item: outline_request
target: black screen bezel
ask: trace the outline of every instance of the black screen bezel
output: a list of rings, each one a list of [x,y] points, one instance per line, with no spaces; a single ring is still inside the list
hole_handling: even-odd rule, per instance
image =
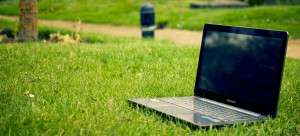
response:
[[[248,110],[268,116],[275,117],[276,117],[277,110],[280,90],[282,77],[283,73],[285,57],[287,45],[288,36],[288,32],[284,31],[266,30],[262,29],[250,28],[230,26],[219,25],[209,24],[205,24],[202,39],[199,58],[197,73],[194,91],[194,95],[205,98],[228,104],[237,107]],[[265,37],[282,39],[282,43],[280,57],[279,68],[278,73],[279,77],[276,81],[276,91],[274,96],[272,99],[272,105],[268,106],[264,106],[256,103],[254,103],[237,98],[235,98],[232,96],[228,96],[211,91],[198,88],[199,78],[201,76],[200,73],[202,58],[203,53],[205,49],[204,45],[207,31],[212,31],[229,33],[242,34],[248,35]],[[235,103],[228,102],[227,99],[229,99],[235,101]]]

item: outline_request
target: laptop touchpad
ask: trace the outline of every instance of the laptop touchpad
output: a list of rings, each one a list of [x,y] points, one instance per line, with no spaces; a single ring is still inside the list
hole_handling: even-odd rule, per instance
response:
[[[183,108],[176,106],[163,106],[159,107],[154,107],[154,109],[164,113],[166,113],[174,116],[179,115],[191,114],[194,113],[193,111]]]

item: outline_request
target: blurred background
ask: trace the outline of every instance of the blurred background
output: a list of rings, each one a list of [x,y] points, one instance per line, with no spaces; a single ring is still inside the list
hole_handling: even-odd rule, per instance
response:
[[[211,23],[233,25],[273,29],[286,30],[290,33],[292,38],[300,38],[300,0],[38,0],[38,16],[40,19],[57,20],[57,19],[64,20],[81,21],[85,22],[116,25],[139,26],[139,10],[142,5],[146,3],[150,3],[154,6],[156,14],[156,24],[162,28],[170,28],[192,30],[202,30],[205,23]],[[18,0],[0,0],[0,15],[18,15]]]

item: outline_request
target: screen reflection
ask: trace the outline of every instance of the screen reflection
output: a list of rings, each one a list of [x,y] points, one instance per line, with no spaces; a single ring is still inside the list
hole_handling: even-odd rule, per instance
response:
[[[282,43],[281,39],[240,34],[230,33],[211,31],[207,31],[202,52],[202,62],[200,66],[200,72],[198,87],[205,90],[219,93],[241,99],[262,104],[268,106],[271,102],[272,97],[275,95],[274,92],[276,81],[278,74],[280,58],[280,52]]]

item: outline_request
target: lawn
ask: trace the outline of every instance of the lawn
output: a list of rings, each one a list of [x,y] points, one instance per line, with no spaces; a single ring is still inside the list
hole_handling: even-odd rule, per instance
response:
[[[189,9],[190,2],[194,2],[196,0],[176,1],[158,1],[150,1],[155,6],[156,14],[156,23],[167,23],[170,28],[194,30],[202,30],[205,23],[212,23],[253,27],[272,29],[285,30],[289,32],[291,37],[299,39],[300,37],[300,6],[261,6],[246,8],[224,8],[212,9],[208,8],[204,9]],[[130,25],[139,26],[139,9],[143,4],[148,2],[145,0],[119,0],[109,1],[105,0],[101,1],[97,0],[63,0],[59,2],[52,0],[39,0],[39,18],[54,20],[56,19],[71,20],[81,20],[87,22],[107,24],[118,25]],[[18,15],[18,0],[2,0],[0,3],[0,14],[13,15]]]
[[[188,47],[167,42],[109,37],[99,43],[89,44],[57,44],[40,42],[32,43],[16,43],[0,44],[0,135],[101,135],[183,135],[187,134],[196,135],[295,135],[300,133],[300,97],[299,93],[300,87],[300,61],[295,59],[287,58],[285,67],[278,113],[278,118],[269,120],[264,123],[259,123],[249,126],[240,124],[218,130],[214,129],[204,130],[191,130],[187,126],[162,117],[155,113],[128,106],[127,98],[145,97],[184,96],[192,95],[199,52],[199,47]]]
[[[30,43],[0,43],[0,135],[183,135],[187,134],[194,135],[296,135],[300,133],[300,70],[300,60],[290,58],[286,59],[278,112],[278,117],[263,123],[257,123],[253,125],[241,124],[221,129],[197,130],[192,130],[184,124],[164,118],[157,114],[134,107],[130,107],[127,102],[127,98],[146,97],[185,96],[193,95],[193,89],[199,54],[199,47],[190,47],[163,41],[144,40],[133,38],[118,38],[90,33],[81,33],[88,43],[80,43],[76,44],[40,42]],[[59,31],[64,34],[73,32],[69,30],[61,30],[45,27],[40,27],[39,32],[43,39],[47,34]],[[0,19],[0,28],[7,27],[16,30],[16,24]]]

